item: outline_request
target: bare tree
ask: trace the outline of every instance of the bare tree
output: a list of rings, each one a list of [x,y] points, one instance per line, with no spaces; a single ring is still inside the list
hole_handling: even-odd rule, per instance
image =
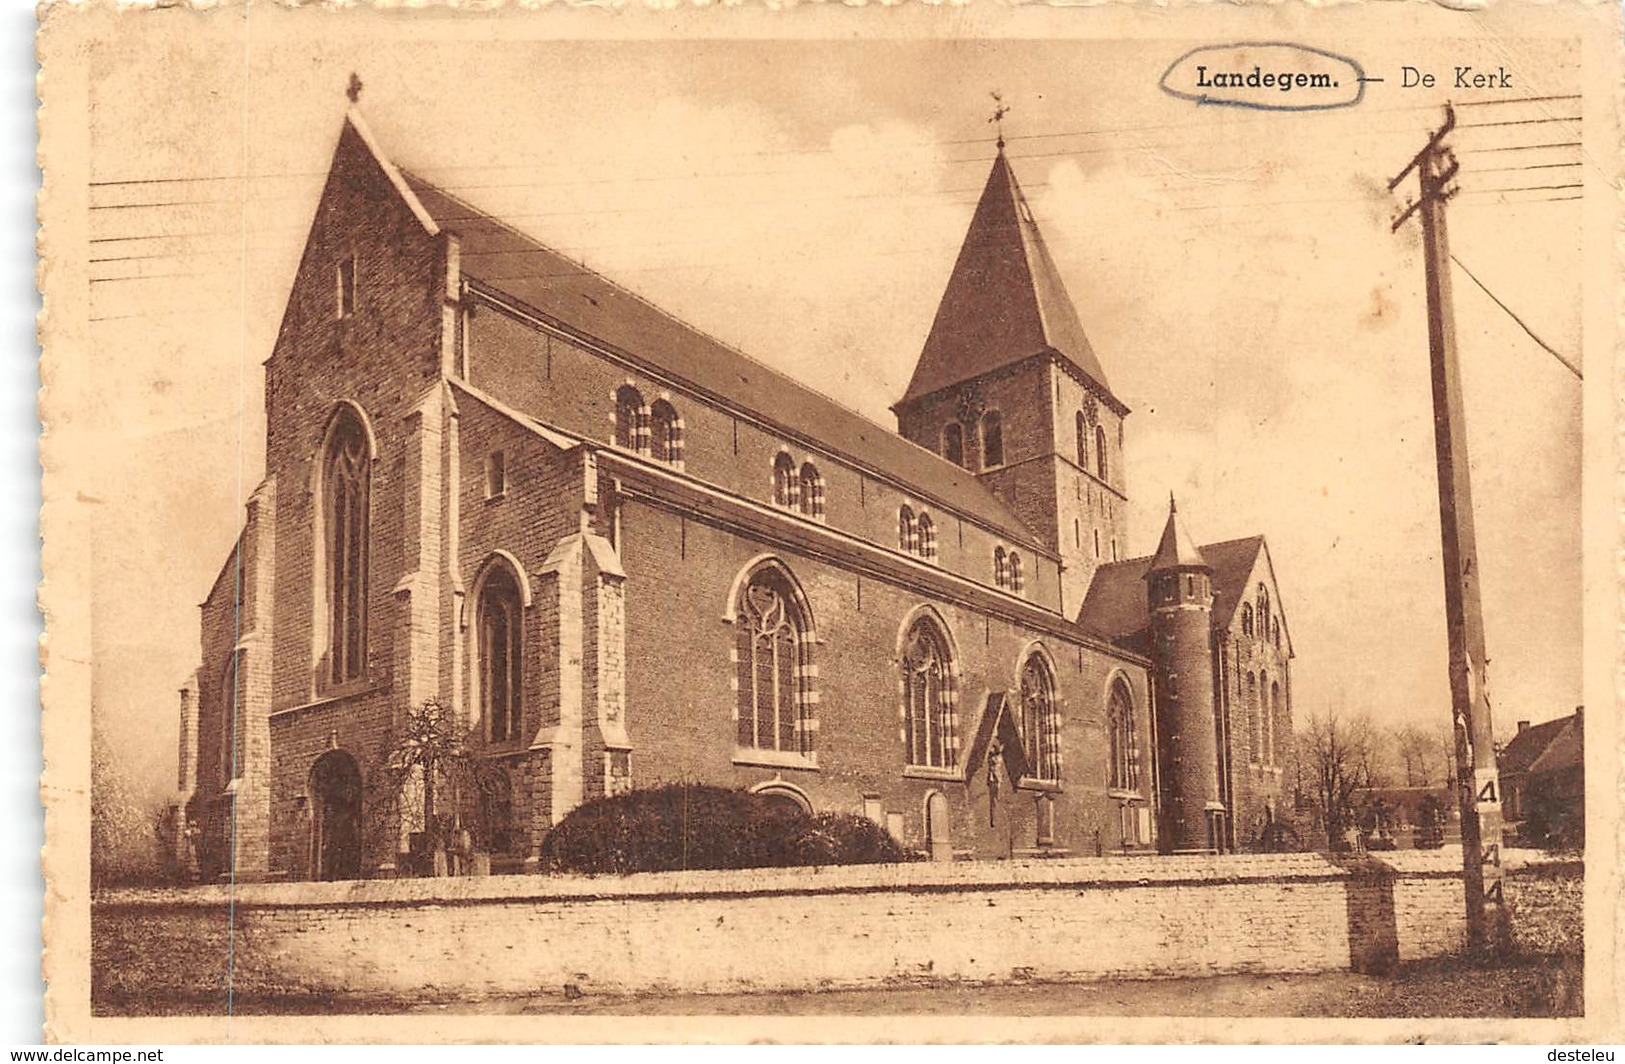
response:
[[[1430,787],[1443,784],[1445,776],[1445,751],[1437,732],[1410,721],[1399,727],[1394,734],[1394,749],[1401,765],[1406,787]]]
[[[1377,735],[1366,717],[1349,717],[1333,709],[1308,716],[1298,741],[1301,772],[1317,806],[1330,843],[1335,848],[1349,826],[1355,822],[1354,795],[1373,784]]]
[[[416,822],[420,816],[430,854],[454,847],[458,834],[472,833],[471,845],[488,846],[492,832],[490,800],[501,795],[507,783],[505,775],[468,744],[454,715],[440,702],[431,698],[407,713],[395,741],[373,775],[374,799],[371,806],[381,829],[400,816]],[[421,799],[421,809],[407,809],[408,803]]]

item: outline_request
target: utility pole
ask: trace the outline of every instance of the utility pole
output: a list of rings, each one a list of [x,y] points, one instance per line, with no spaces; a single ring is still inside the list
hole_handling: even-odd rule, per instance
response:
[[[1445,139],[1455,126],[1455,111],[1447,104],[1445,123],[1388,186],[1390,192],[1415,169],[1419,177],[1420,195],[1392,224],[1395,231],[1414,213],[1419,214],[1423,237],[1449,663],[1463,855],[1464,889],[1469,947],[1475,953],[1501,948],[1508,928],[1502,890],[1501,846],[1502,818],[1492,716],[1487,689],[1487,661],[1477,559],[1464,406],[1452,308],[1450,259],[1445,210],[1459,166]]]

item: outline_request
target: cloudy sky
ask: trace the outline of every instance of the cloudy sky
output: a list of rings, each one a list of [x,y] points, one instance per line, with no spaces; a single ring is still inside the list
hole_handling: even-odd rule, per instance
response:
[[[1290,38],[1350,55],[1384,82],[1352,109],[1298,115],[1198,106],[1158,91],[1165,67],[1204,39],[1083,41],[562,42],[474,39],[433,42],[355,22],[266,16],[129,18],[92,56],[91,312],[94,359],[84,414],[96,430],[96,463],[74,475],[96,503],[94,635],[97,717],[154,787],[172,786],[176,690],[196,663],[197,613],[263,469],[263,372],[356,70],[369,123],[392,157],[709,331],[885,424],[909,377],[992,157],[991,90],[1008,102],[1008,152],[1115,392],[1133,409],[1127,429],[1131,551],[1152,550],[1171,489],[1199,542],[1263,532],[1270,543],[1295,644],[1294,689],[1299,713],[1334,704],[1389,720],[1445,721],[1448,703],[1422,268],[1416,227],[1389,234],[1398,198],[1383,187],[1439,121],[1443,91],[1399,90],[1400,67],[1507,66],[1521,99],[1576,93],[1580,55],[1569,43],[1473,36],[1403,45],[1297,31]],[[1581,701],[1580,383],[1460,272],[1455,286],[1498,730],[1568,712]],[[1581,206],[1567,190],[1495,191],[1576,183],[1587,170],[1578,148],[1525,147],[1580,140],[1579,110],[1576,99],[1462,107],[1462,193],[1449,208],[1458,259],[1558,353],[1581,359]]]

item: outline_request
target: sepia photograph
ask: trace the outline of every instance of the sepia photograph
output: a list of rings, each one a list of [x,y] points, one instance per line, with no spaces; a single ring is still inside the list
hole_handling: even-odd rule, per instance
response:
[[[1028,10],[977,6],[856,11],[649,11],[614,25],[567,11],[48,8],[41,48],[48,1039],[83,1041],[1458,1041],[1545,1041],[1615,1029],[1616,585],[1617,14],[1568,5],[1489,12],[1333,10]]]

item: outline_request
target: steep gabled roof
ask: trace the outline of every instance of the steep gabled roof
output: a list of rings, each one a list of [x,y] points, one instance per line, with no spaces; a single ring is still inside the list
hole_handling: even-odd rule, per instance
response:
[[[439,227],[458,235],[463,275],[518,302],[529,313],[614,349],[633,361],[669,375],[792,432],[819,443],[904,485],[904,490],[956,511],[1031,549],[1049,553],[1026,525],[971,473],[668,314],[642,298],[419,177],[403,171],[406,185]]]
[[[1499,769],[1502,774],[1528,772],[1534,764],[1574,721],[1573,715],[1532,725],[1520,732],[1502,748],[1499,760]]]
[[[1002,149],[994,162],[912,378],[899,406],[953,385],[1020,362],[1046,351],[1055,353],[1094,384],[1104,399],[1120,407],[1113,394]]]
[[[1097,568],[1077,620],[1079,625],[1091,634],[1119,643],[1132,640],[1148,627],[1149,617],[1144,577],[1152,568],[1153,558],[1140,557],[1111,563]],[[1265,548],[1262,535],[1193,547],[1212,570],[1211,580],[1213,589],[1212,623],[1215,628],[1228,628],[1242,598],[1259,554]]]

